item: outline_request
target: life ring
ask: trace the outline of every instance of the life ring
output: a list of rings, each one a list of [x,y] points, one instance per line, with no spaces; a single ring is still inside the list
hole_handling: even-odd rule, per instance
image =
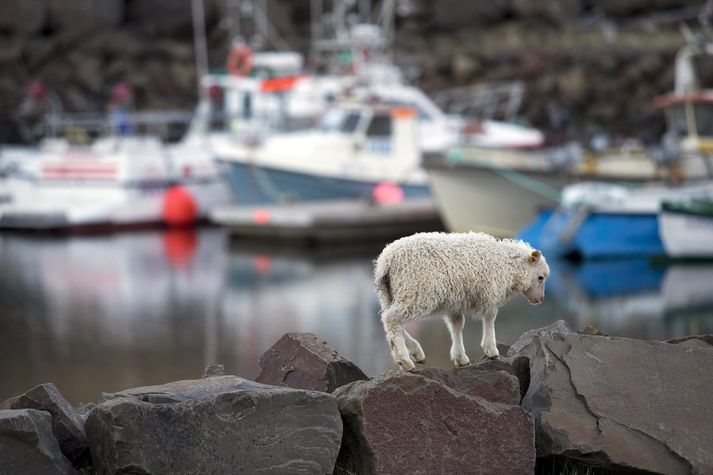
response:
[[[232,49],[227,60],[227,69],[230,75],[237,76],[248,76],[253,66],[253,57],[251,49],[243,44]]]

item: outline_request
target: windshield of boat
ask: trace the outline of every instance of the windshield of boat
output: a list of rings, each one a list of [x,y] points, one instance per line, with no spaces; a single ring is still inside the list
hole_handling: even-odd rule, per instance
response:
[[[338,109],[330,109],[323,115],[319,128],[320,130],[326,132],[334,132],[351,133],[355,131],[360,123],[361,115],[357,112]]]

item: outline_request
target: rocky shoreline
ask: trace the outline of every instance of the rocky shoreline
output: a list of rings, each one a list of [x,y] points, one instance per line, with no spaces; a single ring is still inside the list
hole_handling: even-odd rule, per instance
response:
[[[589,2],[581,0],[553,0],[541,5],[521,0],[479,2],[410,0],[397,18],[394,54],[396,62],[412,72],[416,84],[428,91],[453,86],[516,79],[525,82],[527,93],[522,113],[525,120],[549,133],[553,140],[580,137],[603,131],[622,137],[634,136],[656,141],[664,128],[663,114],[654,106],[654,98],[673,88],[673,55],[685,42],[676,25],[682,20],[694,21],[703,3],[699,0],[630,0]],[[140,110],[193,108],[197,97],[189,0],[75,0],[3,0],[0,9],[0,142],[19,139],[8,128],[17,115],[28,85],[35,80],[42,81],[58,94],[67,112],[98,112],[106,110],[112,87],[121,82],[132,85],[136,109]],[[307,52],[309,39],[310,1],[304,0],[270,0],[270,20],[292,50]],[[213,68],[223,67],[230,43],[228,1],[205,0],[210,63]]]
[[[571,463],[589,473],[713,473],[713,413],[709,407],[713,389],[713,335],[693,336],[662,342],[606,336],[591,328],[575,333],[560,321],[526,333],[510,346],[501,345],[502,357],[455,369],[420,368],[413,372],[389,371],[371,378],[313,334],[287,333],[260,359],[261,373],[254,381],[224,374],[221,365],[209,366],[202,378],[103,394],[97,402],[72,408],[51,382],[0,403],[0,473],[120,474],[197,473],[464,473],[515,474],[550,473],[548,467]]]

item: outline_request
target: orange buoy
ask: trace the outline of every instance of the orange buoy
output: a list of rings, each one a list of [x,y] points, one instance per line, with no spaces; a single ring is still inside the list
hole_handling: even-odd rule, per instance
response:
[[[252,50],[247,45],[238,45],[231,50],[227,60],[227,64],[226,66],[229,73],[234,76],[248,76],[252,69],[253,61]]]
[[[197,218],[197,205],[192,195],[182,186],[177,185],[169,188],[164,195],[164,200],[162,214],[163,219],[166,224],[173,226],[185,226],[194,223]]]

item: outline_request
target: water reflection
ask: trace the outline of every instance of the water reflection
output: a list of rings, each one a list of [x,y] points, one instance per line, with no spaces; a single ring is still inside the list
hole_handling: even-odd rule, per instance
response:
[[[44,238],[0,234],[0,400],[39,383],[53,380],[72,402],[95,400],[100,392],[199,376],[207,363],[221,362],[228,372],[254,378],[260,355],[286,331],[310,331],[319,335],[371,375],[392,367],[378,316],[378,306],[372,285],[372,262],[379,248],[343,253],[330,248],[321,253],[294,250],[290,253],[230,244],[222,230],[210,228],[194,232],[141,232],[98,237]],[[563,317],[578,329],[590,323],[611,334],[657,339],[713,331],[713,265],[656,268],[643,261],[592,263],[579,268],[554,262],[546,304],[534,308],[518,297],[501,310],[496,327],[498,339],[508,343],[527,330]],[[440,320],[413,324],[409,328],[422,343],[430,365],[448,367],[448,333]],[[471,360],[479,358],[480,324],[468,321],[464,337]]]
[[[551,293],[571,316],[574,327],[581,328],[590,324],[606,330],[609,334],[654,339],[665,339],[679,335],[713,332],[713,263],[679,264],[666,267],[653,265],[645,259],[592,262],[577,266],[559,262],[554,262],[550,289]]]

